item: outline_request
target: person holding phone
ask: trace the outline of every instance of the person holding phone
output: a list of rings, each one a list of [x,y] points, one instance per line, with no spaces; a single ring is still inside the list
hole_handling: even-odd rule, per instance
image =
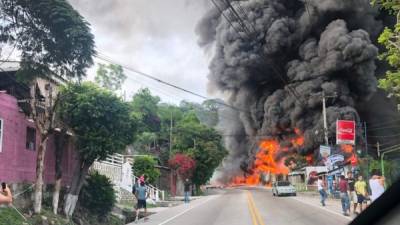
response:
[[[4,183],[2,183],[2,185],[0,193],[0,204],[8,204],[12,203],[13,197],[12,199],[12,194],[10,190],[6,184]]]

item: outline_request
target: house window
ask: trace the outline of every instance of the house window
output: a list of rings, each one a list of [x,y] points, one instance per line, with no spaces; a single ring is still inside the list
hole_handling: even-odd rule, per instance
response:
[[[28,127],[27,126],[26,139],[26,149],[31,150],[33,150],[33,152],[36,148],[36,130],[34,128]]]
[[[0,152],[2,152],[3,144],[3,119],[0,118]]]

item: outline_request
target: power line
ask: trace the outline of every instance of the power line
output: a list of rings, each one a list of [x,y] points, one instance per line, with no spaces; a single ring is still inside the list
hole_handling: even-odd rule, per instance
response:
[[[99,52],[98,52],[96,56],[97,58],[105,61],[110,63],[119,65],[125,69],[150,79],[158,82],[165,85],[181,91],[206,100],[212,101],[216,103],[233,109],[242,112],[249,113],[250,115],[250,112],[246,110],[240,109],[234,106],[218,101],[215,100],[194,92],[178,86],[174,84],[164,81],[152,75],[138,70],[134,68],[127,65],[124,65],[115,61],[110,58]]]
[[[379,143],[379,146],[385,146],[394,144],[399,143],[399,140],[395,139],[390,141],[380,144],[382,143]],[[377,144],[375,143],[373,144],[367,144],[370,146],[377,147]]]
[[[388,125],[395,122],[400,122],[400,117],[399,119],[387,120],[388,121],[379,122],[369,123],[370,124],[374,124],[372,125],[373,126],[369,125],[369,128],[375,128]]]
[[[389,129],[400,128],[400,125],[392,125],[390,126],[386,126],[378,127],[370,129],[367,130],[369,131],[373,131],[378,130]]]
[[[396,133],[398,134],[391,135],[377,136],[373,136],[369,135],[369,137],[378,138],[391,138],[400,136],[400,133]]]

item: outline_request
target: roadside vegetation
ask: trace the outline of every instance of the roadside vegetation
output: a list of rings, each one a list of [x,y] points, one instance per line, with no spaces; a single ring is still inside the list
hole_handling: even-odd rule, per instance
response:
[[[96,79],[99,84],[83,81],[86,77],[87,69],[92,66],[95,53],[94,37],[86,20],[65,0],[38,0],[34,1],[2,0],[0,4],[0,43],[17,49],[21,53],[20,68],[17,74],[18,80],[34,88],[36,78],[52,79],[56,77],[66,81],[54,90],[50,87],[44,95],[52,97],[41,99],[37,98],[36,87],[32,91],[28,109],[25,113],[33,119],[41,140],[37,155],[37,165],[31,208],[20,209],[29,220],[25,221],[13,208],[0,208],[0,225],[43,224],[45,220],[51,224],[114,225],[123,224],[121,220],[111,214],[115,201],[115,195],[111,182],[105,177],[95,173],[89,175],[89,169],[96,160],[101,160],[114,153],[123,153],[127,146],[133,146],[135,154],[146,155],[136,158],[133,167],[134,173],[139,176],[144,174],[150,184],[155,184],[161,174],[157,166],[169,166],[183,179],[189,178],[200,195],[200,186],[206,184],[227,154],[221,135],[217,132],[218,112],[224,105],[218,100],[207,100],[201,103],[182,101],[179,105],[164,103],[147,88],[140,89],[131,99],[123,99],[120,92],[122,85],[127,77],[120,65],[108,64],[99,64]],[[51,196],[51,203],[45,201],[43,190],[44,184],[43,174],[47,142],[56,129],[61,127],[61,133],[71,133],[74,138],[80,166],[76,168],[73,180],[64,203],[61,191],[62,171],[57,169],[55,187]],[[392,14],[396,21],[393,25],[386,27],[377,41],[386,48],[379,57],[390,66],[378,85],[399,101],[400,94],[400,2],[387,0],[372,0],[385,13]],[[389,177],[396,177],[399,169],[392,163],[385,160],[384,165]],[[297,162],[297,166],[306,165],[305,158],[290,158],[285,162],[288,166],[291,160]],[[380,168],[379,161],[370,161],[370,170]],[[39,103],[46,106],[41,113],[36,110]],[[62,162],[56,155],[57,163]],[[61,148],[59,156],[63,156]]]

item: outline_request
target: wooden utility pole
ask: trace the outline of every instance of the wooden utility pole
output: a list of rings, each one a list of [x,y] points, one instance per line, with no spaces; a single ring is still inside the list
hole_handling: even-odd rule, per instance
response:
[[[172,135],[173,123],[172,116],[172,112],[171,110],[170,119],[170,136],[169,140],[170,138],[169,142],[170,140],[169,147],[169,154],[171,154],[172,150]]]

